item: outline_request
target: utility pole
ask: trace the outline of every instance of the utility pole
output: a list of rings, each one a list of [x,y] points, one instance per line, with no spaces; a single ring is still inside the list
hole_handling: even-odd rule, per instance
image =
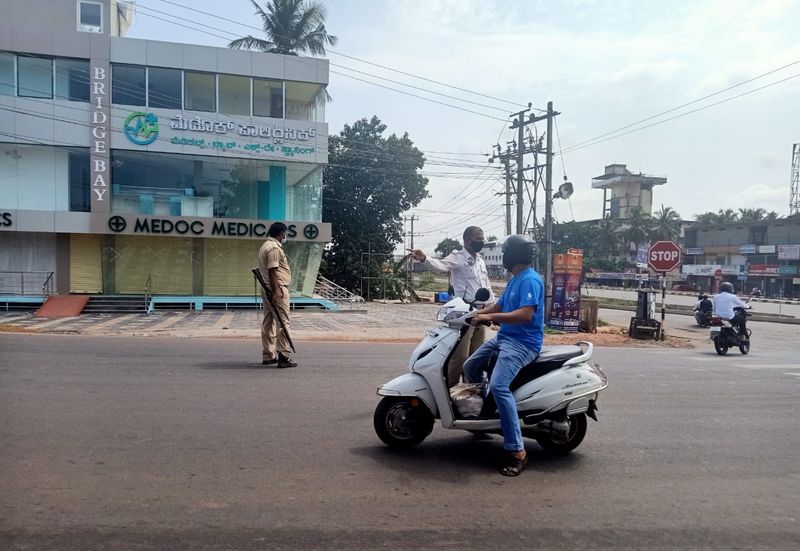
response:
[[[410,232],[403,236],[410,236],[410,248],[414,251],[414,239],[415,235],[414,228],[414,224],[415,220],[419,220],[418,216],[412,214],[412,216],[408,218],[404,218],[404,222],[409,220],[410,224]],[[407,276],[408,281],[409,279],[409,288],[413,282],[414,264],[414,260],[413,255],[410,254],[408,257],[409,261],[409,266]]]
[[[498,143],[495,147],[497,151],[489,158],[489,162],[493,163],[495,159],[499,159],[503,163],[505,179],[505,191],[495,194],[505,196],[505,235],[512,235],[512,220],[511,209],[512,185],[510,164],[511,152],[507,146],[505,153],[502,152],[501,146]]]
[[[552,268],[553,257],[552,252],[552,186],[553,142],[552,138],[554,113],[552,100],[547,103],[547,133],[546,138],[547,142],[546,159],[545,198],[545,279],[544,277],[546,304],[545,312],[549,315],[549,310],[552,298],[551,294]]]

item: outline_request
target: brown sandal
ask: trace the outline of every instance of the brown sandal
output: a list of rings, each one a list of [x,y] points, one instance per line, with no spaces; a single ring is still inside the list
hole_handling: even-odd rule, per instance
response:
[[[520,458],[510,453],[507,458],[506,464],[499,469],[500,474],[511,477],[518,476],[524,470],[528,462],[527,453],[524,458]]]

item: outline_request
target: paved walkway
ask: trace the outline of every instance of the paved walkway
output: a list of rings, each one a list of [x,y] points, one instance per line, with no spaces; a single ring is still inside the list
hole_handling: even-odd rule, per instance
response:
[[[0,330],[99,335],[209,337],[232,337],[255,338],[260,336],[261,312],[252,310],[234,311],[207,311],[198,312],[191,311],[157,312],[150,314],[87,314],[66,318],[36,318],[31,313],[11,312],[0,312]],[[436,313],[441,306],[432,304],[389,304],[369,303],[359,310],[331,312],[298,310],[291,313],[291,327],[295,340],[380,341],[417,342],[426,327],[436,325]]]

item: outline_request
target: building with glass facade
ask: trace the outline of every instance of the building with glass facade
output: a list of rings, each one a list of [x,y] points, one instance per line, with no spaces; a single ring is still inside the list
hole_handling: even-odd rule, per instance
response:
[[[330,225],[321,222],[322,170],[327,160],[326,88],[328,77],[328,60],[125,38],[132,14],[129,4],[108,0],[9,0],[0,4],[0,285],[13,286],[21,274],[28,274],[28,290],[36,288],[35,274],[52,274],[59,293],[142,294],[148,279],[154,295],[251,296],[254,290],[250,268],[257,265],[256,254],[272,221],[284,221],[291,228],[286,250],[293,268],[293,291],[311,294],[325,243],[330,239]]]

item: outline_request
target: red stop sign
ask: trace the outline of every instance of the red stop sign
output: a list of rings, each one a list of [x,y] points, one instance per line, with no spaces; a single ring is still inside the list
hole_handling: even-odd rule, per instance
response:
[[[658,241],[651,246],[648,251],[648,264],[654,271],[663,272],[669,272],[681,264],[681,249],[676,243],[669,241]]]

